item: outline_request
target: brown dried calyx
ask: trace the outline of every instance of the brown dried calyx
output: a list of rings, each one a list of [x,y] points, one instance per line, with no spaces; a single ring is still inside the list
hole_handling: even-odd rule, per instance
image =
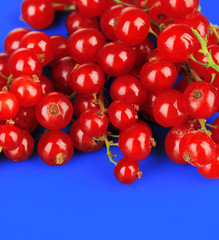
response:
[[[49,112],[53,118],[54,117],[57,116],[59,113],[60,112],[58,106],[55,104],[51,104],[49,107]]]
[[[202,98],[202,92],[199,90],[195,90],[193,93],[193,98],[197,100]]]
[[[184,153],[183,155],[183,159],[186,160],[184,161],[188,163],[192,160],[190,154],[188,153]]]
[[[139,178],[140,180],[143,174],[143,172],[139,170],[137,173],[138,180]]]
[[[63,164],[65,160],[66,156],[64,155],[66,154],[60,153],[56,155],[56,164],[59,165]]]
[[[10,119],[6,121],[6,124],[10,125],[14,125],[16,123],[11,119]]]
[[[156,147],[156,142],[154,138],[151,138],[149,143],[151,147]]]
[[[41,63],[43,63],[45,60],[45,54],[37,54],[38,57]]]
[[[40,83],[40,81],[37,75],[32,75],[32,77],[31,78],[34,83]]]

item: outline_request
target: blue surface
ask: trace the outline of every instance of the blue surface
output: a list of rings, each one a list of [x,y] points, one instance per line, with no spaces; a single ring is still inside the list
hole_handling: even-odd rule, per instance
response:
[[[140,167],[144,174],[142,179],[130,186],[124,186],[115,180],[113,172],[113,165],[109,163],[105,153],[105,147],[95,153],[77,153],[67,165],[57,168],[48,166],[41,161],[36,154],[30,159],[21,163],[14,163],[1,157],[0,170],[0,240],[66,240],[70,239],[81,240],[95,239],[99,240],[118,239],[160,239],[180,239],[219,240],[219,224],[218,220],[219,210],[219,180],[208,180],[199,175],[196,169],[190,166],[180,166],[173,163],[166,157],[162,144],[167,130],[153,126],[154,134],[158,142],[158,146],[147,159],[140,163]],[[7,33],[15,27],[26,27],[26,24],[19,20],[21,0],[0,0],[0,24],[1,28],[0,35],[0,49],[2,53],[4,39]],[[202,12],[214,23],[219,23],[218,6],[218,1],[209,1],[201,0]],[[45,32],[49,34],[59,33],[63,35],[67,33],[64,27],[64,17]],[[115,147],[114,152],[118,152]]]

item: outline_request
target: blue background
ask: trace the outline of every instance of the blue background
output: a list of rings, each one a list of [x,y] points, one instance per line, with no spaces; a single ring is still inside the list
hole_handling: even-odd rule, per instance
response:
[[[194,167],[176,165],[167,158],[164,152],[163,143],[167,130],[157,127],[153,127],[154,135],[158,142],[158,146],[146,160],[140,162],[140,167],[144,174],[141,180],[136,181],[133,185],[125,186],[115,180],[112,166],[106,156],[105,147],[94,153],[76,153],[70,162],[64,166],[56,168],[48,166],[41,161],[36,153],[28,160],[21,163],[14,163],[6,159],[0,154],[0,240],[7,240],[36,240],[99,239],[103,240],[114,239],[198,239],[219,239],[219,223],[218,219],[219,211],[219,180],[208,180],[201,176]],[[21,0],[0,0],[0,51],[3,52],[3,45],[4,39],[8,32],[14,28],[28,26],[19,20]],[[209,1],[201,0],[202,12],[209,18],[212,23],[219,23],[218,6],[218,1]],[[51,34],[60,34],[65,36],[67,32],[64,27],[65,15],[64,15],[51,27],[44,32]],[[118,151],[115,147],[114,152]],[[216,117],[215,115],[210,122]]]

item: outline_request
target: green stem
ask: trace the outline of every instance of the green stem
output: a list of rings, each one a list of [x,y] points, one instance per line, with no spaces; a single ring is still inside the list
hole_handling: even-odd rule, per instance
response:
[[[151,27],[149,30],[149,32],[155,36],[157,39],[158,37],[158,36],[152,29]]]
[[[54,8],[59,7],[63,7],[63,8],[59,10],[61,11],[68,11],[75,10],[76,9],[74,5],[71,5],[59,3],[54,3],[52,5]]]
[[[219,65],[215,64],[215,62],[214,62],[210,52],[208,50],[207,45],[207,41],[208,43],[207,36],[204,40],[198,32],[197,30],[192,29],[193,32],[199,41],[201,45],[201,50],[199,52],[203,53],[206,58],[208,62],[209,63],[205,66],[209,68],[210,67],[217,71],[218,73],[219,71]],[[193,60],[195,59],[193,58],[191,59]],[[191,56],[189,57],[191,58]]]
[[[210,84],[214,84],[213,83],[216,77],[216,74],[214,73],[210,74],[212,75],[212,78]]]
[[[210,137],[211,137],[211,133],[212,135],[211,131],[207,130],[206,125],[207,120],[205,119],[199,119],[199,122],[201,126],[200,130],[199,128],[198,131],[200,131],[206,134]]]
[[[218,30],[218,26],[216,25],[211,25],[211,27],[216,38],[218,43],[219,43],[219,37]]]
[[[8,77],[7,77],[0,72],[0,76],[5,79],[8,80]]]
[[[122,1],[118,0],[110,0],[116,3],[121,4],[127,6],[133,7],[134,5],[126,3]]]
[[[7,89],[10,90],[10,86],[14,79],[13,80],[13,75],[11,74],[8,78],[7,85]]]
[[[0,146],[0,154],[2,151],[3,149],[4,148]]]
[[[146,9],[147,7],[148,0],[145,0],[144,6],[143,9]]]
[[[143,10],[146,12],[150,11],[156,6],[158,2],[155,2],[153,6],[150,8],[144,8]]]
[[[114,138],[119,138],[120,135],[114,135],[109,132],[108,131],[107,135]]]
[[[112,142],[109,141],[106,132],[103,136],[106,146],[107,150],[107,155],[110,160],[110,163],[111,161],[114,165],[118,165],[117,164],[113,159],[113,157],[114,157],[118,156],[114,154],[113,155],[110,149],[110,148],[112,145],[113,147]]]
[[[67,96],[70,101],[72,101],[74,99],[76,99],[74,98],[78,95],[76,94],[78,93],[74,92],[72,94]]]
[[[190,71],[193,77],[196,81],[202,81],[202,80],[195,71],[191,68],[190,67]]]
[[[217,125],[206,124],[206,126],[211,127],[209,128],[217,129]]]

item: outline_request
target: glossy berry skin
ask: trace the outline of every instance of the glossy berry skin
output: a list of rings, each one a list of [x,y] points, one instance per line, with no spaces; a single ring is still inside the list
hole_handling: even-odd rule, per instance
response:
[[[22,129],[30,133],[31,133],[37,128],[38,124],[38,122],[36,118],[35,111],[35,107],[26,108],[22,107],[21,107],[18,113],[12,120],[14,121],[14,126],[19,127],[17,128]]]
[[[183,164],[181,165],[187,164],[183,158],[180,152],[179,146],[181,141],[185,134],[193,130],[195,130],[191,127],[186,125],[180,125],[182,126],[172,128],[168,133],[165,139],[165,150],[168,157],[174,162],[178,164]]]
[[[173,63],[163,60],[156,60],[150,62],[150,61],[144,64],[140,71],[140,78],[143,85],[147,90],[157,93],[164,91],[172,87],[177,77],[177,71],[175,66]]]
[[[22,2],[21,10],[22,12],[22,19],[31,27],[39,30],[44,29],[51,25],[52,21],[53,23],[55,13],[54,9],[50,0],[39,0],[35,1],[31,0],[26,0]]]
[[[197,167],[201,167],[210,163],[212,160],[215,153],[215,144],[211,138],[206,134],[202,132],[198,131],[193,131],[186,133],[182,139],[179,146],[180,152],[181,155],[186,162],[192,165]]]
[[[79,125],[82,131],[87,135],[91,137],[95,137],[97,138],[102,136],[106,131],[108,127],[109,122],[107,117],[105,113],[104,113],[98,108],[91,108],[82,113],[79,118]]]
[[[137,177],[138,177],[139,167],[138,163],[129,159],[128,159],[125,158],[118,161],[116,167],[115,165],[114,174],[115,176],[118,181],[124,184],[131,184],[136,181]]]
[[[78,63],[93,63],[97,62],[98,58],[97,59],[99,50],[103,47],[105,43],[105,39],[102,33],[96,29],[92,28],[83,28],[76,31],[72,34],[71,35],[68,41],[68,51],[71,57]]]
[[[211,162],[208,164],[202,167],[198,167],[197,169],[201,175],[207,178],[212,179],[219,179],[219,146],[217,143],[216,147],[215,154]]]
[[[20,106],[25,107],[31,107],[35,105],[41,100],[42,94],[42,88],[40,82],[40,81],[37,76],[30,77],[28,76],[21,76],[16,78],[15,78],[11,85],[10,90],[11,92],[15,94],[19,102]]]
[[[186,89],[183,95],[183,101],[185,108],[186,112],[191,116],[200,119],[204,118],[208,118],[214,114],[217,111],[218,107],[218,94],[215,88],[211,84],[201,81],[203,82],[194,82],[189,85]]]
[[[74,113],[77,118],[79,118],[79,117],[82,113],[88,109],[93,108],[97,108],[99,106],[95,101],[93,96],[89,96],[77,95],[74,100]]]
[[[102,32],[103,32],[107,39],[114,41],[118,40],[115,33],[115,28],[118,18],[121,14],[122,9],[126,8],[125,7],[124,5],[117,5],[106,9],[102,15],[100,19],[100,27]]]
[[[103,48],[100,50],[99,54],[99,58],[98,62],[101,67],[104,71],[106,73],[111,76],[121,76],[129,73],[132,69],[134,65],[136,57],[136,51],[133,49],[120,43],[112,42],[114,43],[109,43],[105,44]]]
[[[136,77],[127,74],[116,78],[114,79],[110,88],[110,94],[112,99],[115,100],[121,100],[131,104],[141,104],[143,99],[145,98],[147,93],[142,84]]]
[[[48,35],[42,32],[38,31],[31,31],[23,36],[20,43],[20,48],[25,48],[29,49],[37,55],[39,59],[43,66],[47,65],[52,59],[54,50],[51,39],[50,38]]]
[[[69,135],[63,132],[59,131],[49,131],[44,134],[40,139],[38,145],[38,153],[41,159],[47,164],[53,166],[60,166],[66,164],[71,158],[73,154],[74,150],[74,146],[72,141]]]
[[[93,28],[97,29],[99,28],[99,24],[97,18],[93,17],[86,17],[81,14],[78,10],[74,10],[76,11],[71,12],[68,16],[65,23],[69,34],[71,34],[79,29],[84,28]]]
[[[1,124],[0,127],[0,147],[1,147],[6,150],[11,150],[17,148],[21,142],[22,138],[22,134],[20,130],[16,127],[12,125],[8,124]]]
[[[14,78],[20,75],[26,75],[30,76],[34,75],[41,76],[42,72],[42,65],[39,59],[36,54],[31,51],[31,50],[23,48],[19,48],[18,50],[14,51],[10,57],[9,62],[9,69]]]
[[[18,147],[14,149],[10,150],[4,150],[3,148],[3,152],[6,157],[11,160],[17,162],[23,161],[27,159],[32,155],[34,148],[34,141],[32,137],[28,132],[24,130],[20,130],[22,135],[21,141]]]
[[[134,161],[139,161],[144,159],[148,156],[151,151],[153,145],[154,146],[155,145],[155,141],[152,137],[152,133],[150,127],[145,123],[144,123],[137,122],[124,129],[120,132],[119,143],[119,148],[121,152],[125,157],[133,160]]]
[[[184,93],[187,87],[190,85],[190,80],[191,80],[191,82],[192,82],[196,81],[194,79],[190,79],[188,77],[186,76],[182,78],[181,78],[177,83],[174,88],[176,90],[182,92],[180,93]]]
[[[131,124],[135,122],[138,118],[137,114],[132,105],[129,103],[122,101],[113,101],[110,105],[108,109],[108,114],[110,122],[117,128],[119,129],[123,129],[127,127]]]
[[[171,62],[178,63],[184,62],[184,61],[188,60],[189,56],[194,53],[195,53],[198,47],[198,42],[196,37],[193,33],[190,27],[184,24],[173,24],[171,25],[170,25],[165,29],[161,32],[158,38],[158,48],[160,52],[161,55],[167,60]]]
[[[158,96],[154,93],[149,91],[147,92],[147,96],[144,102],[140,107],[140,110],[142,114],[144,119],[146,120],[155,121],[154,117],[153,116],[153,106],[154,102],[157,97]]]
[[[70,95],[73,92],[70,83],[70,79],[71,73],[73,70],[75,66],[75,61],[71,59],[73,58],[67,56],[67,57],[62,58],[54,63],[52,67],[51,78],[56,90],[66,95]]]
[[[209,20],[200,12],[199,11],[195,11],[195,12],[190,14],[186,16],[185,20],[183,22],[192,28],[197,30],[203,39],[207,36],[209,32],[210,24]]]
[[[87,63],[89,64],[84,64],[74,69],[74,70],[71,74],[70,79],[70,83],[73,90],[77,93],[81,95],[91,95],[95,93],[97,93],[103,88],[105,81],[105,77],[103,72],[100,67],[96,64],[92,63]]]
[[[219,144],[219,117],[217,117],[214,121],[212,125],[216,127],[217,128],[211,128],[212,135],[211,136],[215,143],[218,144]]]
[[[40,102],[36,105],[35,114],[36,112],[36,117],[38,121],[41,125],[47,129],[52,130],[58,130],[63,128],[67,126],[70,122],[72,118],[73,114],[73,109],[72,105],[70,101],[66,96],[61,93],[55,92],[48,94],[44,96]]]
[[[175,127],[180,125],[184,123],[187,119],[187,115],[184,109],[183,103],[182,100],[183,94],[175,90],[168,90],[164,92],[157,95],[157,97],[154,102],[153,107],[153,115],[154,117],[156,122],[160,125],[164,127]]]
[[[104,141],[96,141],[91,137],[85,134],[84,133],[81,129],[79,125],[78,120],[76,120],[72,125],[70,129],[70,137],[71,137],[74,144],[75,148],[82,152],[92,152],[96,151],[102,147],[104,143]]]
[[[143,65],[149,60],[149,56],[154,49],[154,46],[151,40],[147,38],[143,41],[143,42],[133,47],[136,49],[136,54],[137,54],[135,66],[139,67],[143,67],[141,66]]]
[[[10,73],[8,66],[9,56],[7,53],[0,53],[0,73],[7,77],[9,77]],[[1,76],[0,77],[0,84],[1,82],[3,86],[7,85],[7,80]],[[0,90],[2,90],[1,88]]]
[[[20,104],[19,106],[19,102],[17,98],[14,94],[10,92],[0,91],[0,121],[5,121],[13,118],[14,117],[15,117],[19,110]]]
[[[105,0],[88,0],[90,1],[82,0],[75,0],[76,5],[79,10],[81,13],[82,14],[87,17],[94,17],[101,16],[101,15],[106,8],[107,6],[107,1]]]
[[[54,51],[53,52],[53,60],[55,60],[55,61],[60,59],[69,55],[68,52],[67,47],[67,43],[68,39],[66,37],[59,35],[53,35],[51,36],[50,36],[52,47],[53,45],[53,50],[56,50]]]
[[[43,75],[41,75],[40,80],[40,84],[42,88],[42,94],[44,95],[51,92],[54,92],[54,86],[52,81],[47,77]]]
[[[14,29],[10,32],[8,34],[5,39],[4,43],[4,47],[5,51],[8,55],[11,55],[15,50],[19,49],[20,45],[20,42],[24,35],[31,31],[30,30],[25,28],[18,28]]]
[[[144,41],[149,32],[150,26],[150,21],[148,15],[142,9],[135,7],[125,7],[121,12],[121,14],[118,19],[115,30],[116,37],[122,42],[127,45],[132,46],[139,44]]]

